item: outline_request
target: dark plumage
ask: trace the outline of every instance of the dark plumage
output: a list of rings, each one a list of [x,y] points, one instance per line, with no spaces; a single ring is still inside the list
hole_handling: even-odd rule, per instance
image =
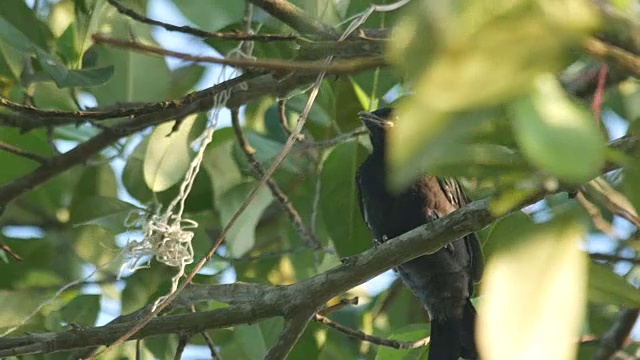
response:
[[[460,357],[467,359],[477,359],[474,331],[476,312],[470,301],[474,284],[480,280],[483,264],[481,249],[475,235],[471,234],[451,243],[433,254],[419,257],[395,268],[401,279],[419,299],[429,313],[431,320],[430,360],[456,360]],[[369,132],[373,151],[360,167],[356,176],[361,213],[374,238],[374,243],[383,242],[446,215],[463,206],[468,202],[457,180],[426,175],[416,181],[403,192],[396,194],[387,191],[385,183],[385,141],[387,130],[393,126],[391,109],[385,108],[369,113],[360,113],[361,119]]]

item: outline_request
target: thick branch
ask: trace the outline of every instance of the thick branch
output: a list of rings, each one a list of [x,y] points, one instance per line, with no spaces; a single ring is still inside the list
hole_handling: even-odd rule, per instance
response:
[[[199,294],[176,299],[172,306],[183,307],[213,298],[233,305],[227,308],[201,313],[165,316],[153,319],[130,339],[135,339],[155,335],[187,331],[198,332],[207,329],[225,327],[245,323],[251,323],[264,318],[287,315],[289,319],[318,309],[330,299],[368,280],[393,267],[425,254],[434,253],[447,244],[472,232],[476,232],[508,214],[497,216],[491,213],[488,199],[475,201],[443,218],[419,227],[358,255],[343,259],[343,264],[323,273],[289,286],[272,286],[249,284],[222,285],[223,292],[214,292],[212,287],[194,285],[193,292]],[[67,331],[55,334],[35,334],[11,338],[0,339],[0,357],[33,353],[46,353],[111,343],[128,331],[146,312],[124,316],[121,322],[101,327]],[[615,141],[612,145],[615,149],[632,151],[637,145],[638,138],[626,137]],[[522,206],[534,203],[543,198],[546,193],[541,190],[537,195],[528,199]],[[288,346],[282,345],[281,350],[287,350]]]

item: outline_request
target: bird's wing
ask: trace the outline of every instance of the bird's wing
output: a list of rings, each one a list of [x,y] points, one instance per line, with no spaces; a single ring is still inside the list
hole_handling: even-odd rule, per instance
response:
[[[467,248],[467,251],[471,259],[471,276],[475,284],[480,281],[484,267],[484,260],[481,247],[477,236],[473,233],[472,233],[465,237],[465,244]],[[464,193],[460,184],[455,178],[438,178],[440,186],[444,193],[447,194],[448,200],[457,208],[463,207],[470,202]]]
[[[373,231],[368,218],[365,201],[362,192],[362,181],[360,169],[357,170],[356,177],[356,183],[358,203],[361,215],[367,227],[371,231]]]

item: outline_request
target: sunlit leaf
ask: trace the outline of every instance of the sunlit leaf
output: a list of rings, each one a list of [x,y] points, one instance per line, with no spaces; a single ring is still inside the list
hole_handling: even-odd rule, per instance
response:
[[[569,100],[559,84],[550,73],[536,78],[533,94],[520,100],[513,105],[514,119],[514,133],[525,156],[534,164],[563,180],[576,183],[584,182],[596,176],[604,163],[604,152],[605,144],[604,139],[591,115],[584,109]],[[590,161],[575,161],[579,158],[586,158]]]
[[[273,198],[268,188],[264,185],[257,193],[255,198],[249,206],[238,219],[226,238],[230,255],[232,257],[239,257],[243,255],[253,247],[255,243],[255,228],[265,208],[271,203]],[[255,187],[256,182],[245,182],[230,189],[221,196],[217,205],[219,209],[222,224],[226,226],[234,214],[245,200],[250,191]]]
[[[182,180],[190,164],[190,145],[188,142],[188,136],[197,116],[193,115],[182,120],[177,129],[174,129],[174,124],[170,122],[163,123],[155,128],[150,138],[146,151],[144,162],[144,179],[148,187],[155,192],[160,192],[165,190],[176,184]]]
[[[555,18],[557,8],[552,6],[539,6],[534,0],[450,3],[425,1],[416,1],[407,11],[407,15],[394,30],[394,41],[390,42],[389,58],[414,81],[415,95],[403,102],[399,107],[398,116],[402,119],[391,136],[392,147],[389,156],[394,171],[391,181],[392,188],[399,188],[418,175],[414,170],[425,154],[434,152],[438,147],[434,144],[448,138],[461,126],[455,116],[461,112],[493,106],[513,99],[528,90],[533,80],[541,73],[560,70],[565,49],[579,40],[574,27],[566,28],[559,24],[550,25],[551,18]],[[586,25],[579,28],[578,33],[585,34],[592,28],[595,22],[589,11],[580,12]],[[429,41],[424,40],[425,35],[429,37]]]
[[[613,304],[633,308],[640,307],[640,290],[633,286],[623,278],[616,274],[611,270],[602,265],[591,263],[589,269],[589,301],[605,304]]]
[[[479,309],[477,334],[481,356],[497,360],[518,358],[529,359],[573,359],[577,348],[576,339],[580,333],[585,309],[587,282],[587,259],[578,246],[586,234],[586,227],[576,216],[569,213],[557,218],[548,223],[536,225],[526,222],[520,217],[507,217],[495,226],[488,242],[500,247],[489,260],[486,266],[481,289],[482,295]]]

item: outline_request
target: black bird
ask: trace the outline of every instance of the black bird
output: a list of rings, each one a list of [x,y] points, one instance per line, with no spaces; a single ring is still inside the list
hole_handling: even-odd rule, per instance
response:
[[[431,320],[431,334],[429,360],[478,359],[474,333],[476,312],[470,300],[474,284],[480,280],[483,266],[482,251],[474,233],[451,243],[433,254],[421,256],[399,266],[395,269],[404,283],[417,296],[428,312]],[[407,189],[397,194],[388,191],[385,182],[387,176],[385,168],[386,144],[385,139],[388,130],[393,127],[392,109],[384,108],[370,113],[364,111],[359,114],[370,135],[373,151],[360,167],[356,176],[359,204],[364,221],[372,233],[374,244],[381,243],[448,214],[465,205],[468,201],[458,181],[452,178],[442,178],[426,175],[418,179]]]

